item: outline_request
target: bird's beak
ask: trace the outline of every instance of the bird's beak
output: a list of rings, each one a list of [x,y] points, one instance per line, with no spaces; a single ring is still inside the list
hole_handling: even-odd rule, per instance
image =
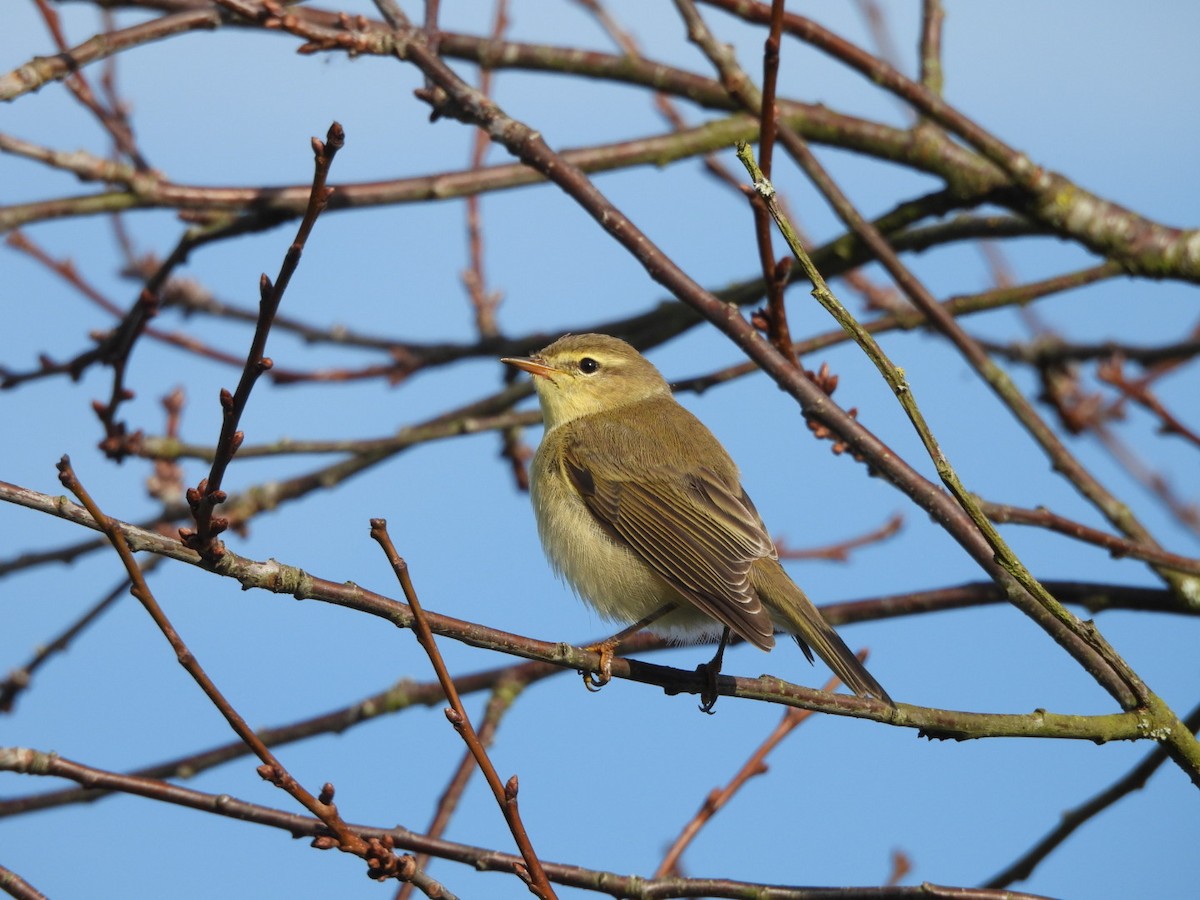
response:
[[[558,370],[539,361],[537,357],[530,358],[502,358],[501,362],[523,370],[535,376],[550,377],[558,372]]]

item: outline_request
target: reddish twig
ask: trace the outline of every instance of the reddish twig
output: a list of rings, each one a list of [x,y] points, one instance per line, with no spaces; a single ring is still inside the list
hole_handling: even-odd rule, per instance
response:
[[[1171,553],[1156,547],[1118,537],[1055,514],[1042,507],[1032,510],[980,500],[981,507],[991,520],[997,523],[1010,523],[1037,526],[1103,547],[1115,558],[1131,557],[1180,572],[1200,576],[1200,560]]]
[[[319,836],[326,833],[321,821],[242,801],[225,794],[209,794],[169,784],[115,774],[58,756],[24,748],[0,748],[0,769],[29,775],[63,777],[84,785],[128,793],[242,821],[256,823],[293,835]],[[712,878],[667,878],[648,882],[645,878],[563,864],[547,863],[547,868],[558,883],[616,897],[646,900],[665,897],[747,898],[768,896],[775,900],[835,900],[848,896],[843,888],[790,887]],[[415,851],[424,851],[485,871],[514,873],[522,864],[521,858],[490,849],[435,839],[401,828],[385,829],[355,826],[363,835]],[[882,893],[871,887],[866,893],[875,900],[1045,900],[1030,894],[960,887],[944,887],[929,883]]]
[[[177,503],[183,499],[185,493],[183,468],[177,459],[153,458],[153,473],[147,481],[147,492],[166,506]],[[179,441],[179,426],[185,402],[185,395],[182,388],[178,387],[160,401],[166,413],[164,436],[169,441]]]
[[[484,240],[480,196],[472,193],[466,200],[466,208],[469,267],[461,274],[475,313],[476,330],[482,338],[495,338],[500,335],[496,319],[496,311],[502,297],[499,291],[488,291],[484,261]],[[472,146],[468,171],[477,172],[481,170],[491,141],[483,131],[476,129],[472,134]],[[492,40],[501,41],[508,26],[507,0],[497,0],[491,35]],[[491,97],[493,70],[485,65],[480,72],[478,90],[482,96]]]
[[[17,900],[47,900],[47,897],[35,888],[18,874],[10,869],[0,865],[0,890]]]
[[[773,230],[770,215],[760,197],[750,189],[747,194],[753,210],[756,238],[768,303],[762,314],[769,338],[783,356],[798,364],[793,352],[791,335],[784,298],[784,292],[792,267],[792,257],[788,255],[781,260],[776,259],[773,248]],[[772,15],[768,34],[764,42],[762,95],[759,104],[760,130],[760,155],[764,171],[769,177],[778,128],[778,110],[776,104],[784,0],[772,0]]]
[[[794,729],[811,716],[811,711],[794,709],[785,711],[780,722],[755,750],[735,775],[724,787],[712,789],[695,815],[685,826],[667,851],[655,873],[655,879],[679,873],[679,860],[684,852],[703,828],[737,793],[752,778],[767,773],[766,758]],[[834,692],[841,682],[835,677],[829,680],[822,689],[828,692]],[[865,663],[868,654],[861,650],[857,655]]]
[[[1195,502],[1182,499],[1165,475],[1143,462],[1136,453],[1107,426],[1101,422],[1094,425],[1091,429],[1101,444],[1123,468],[1148,491],[1162,502],[1167,511],[1181,524],[1196,534],[1200,534],[1200,507]]]
[[[759,117],[761,146],[770,161],[778,131],[774,94],[778,71],[779,51],[779,35],[774,27],[764,46],[764,86],[761,92],[736,62],[731,45],[716,42],[691,0],[676,0],[675,4],[686,26],[688,38],[702,50],[717,70],[721,82],[731,97],[750,113]],[[745,190],[752,211],[756,241],[767,306],[751,317],[752,324],[767,334],[770,341],[783,358],[797,366],[797,361],[793,352],[783,295],[791,270],[791,257],[777,263],[773,249],[773,230],[770,215],[761,197],[751,190]],[[783,8],[781,0],[775,0],[772,24],[781,27]]]
[[[412,627],[415,635],[428,656],[451,707],[445,711],[448,719],[464,741],[489,785],[521,853],[525,866],[517,872],[533,894],[543,900],[552,900],[557,896],[536,854],[520,816],[518,805],[518,780],[514,774],[506,783],[502,782],[467,714],[454,683],[446,667],[409,575],[407,564],[398,554],[391,539],[384,519],[371,519],[371,537],[379,543],[390,563],[402,588],[412,614]]]
[[[69,90],[84,107],[90,111],[111,137],[118,151],[130,159],[139,171],[148,172],[151,168],[140,152],[126,117],[117,107],[109,108],[100,103],[83,73],[76,70],[64,79]],[[34,0],[60,53],[67,55],[69,48],[56,11],[49,6],[48,0]]]
[[[865,534],[821,547],[801,549],[792,549],[779,539],[774,542],[780,559],[799,560],[826,560],[845,563],[849,558],[849,551],[883,541],[898,533],[903,524],[903,514],[896,513],[890,517],[884,525]]]
[[[912,870],[912,865],[911,861],[907,855],[901,851],[893,850],[891,857],[892,867],[887,878],[884,883],[888,886],[898,885]]]
[[[430,837],[440,838],[445,832],[474,771],[478,769],[473,752],[467,748],[449,782],[439,798],[434,816],[424,833]],[[490,747],[501,720],[528,683],[515,673],[515,666],[512,675],[504,675],[497,682],[487,703],[478,733],[480,743],[485,749]],[[412,896],[413,884],[404,882],[396,893],[396,900],[407,900]],[[425,871],[431,858],[429,854],[421,853],[416,856],[417,867]],[[456,679],[456,688],[461,687]]]
[[[63,456],[58,465],[60,482],[79,499],[96,525],[110,541],[124,565],[131,582],[131,592],[141,603],[170,644],[180,663],[226,720],[232,729],[263,763],[258,770],[261,777],[285,791],[325,824],[332,834],[313,842],[320,849],[337,848],[360,857],[368,862],[368,875],[373,878],[409,878],[416,869],[411,857],[397,857],[385,842],[363,839],[346,825],[333,802],[333,785],[325,784],[318,798],[301,786],[221,693],[166,616],[148,586],[121,527],[103,513],[75,475],[68,457]]]
[[[1121,358],[1114,356],[1098,365],[1096,375],[1099,380],[1116,388],[1123,396],[1142,406],[1159,418],[1161,424],[1160,433],[1177,435],[1200,447],[1200,434],[1187,426],[1177,417],[1167,409],[1148,387],[1144,380],[1132,381],[1125,378]]]
[[[444,705],[445,693],[437,680],[417,683],[404,679],[390,687],[341,708],[292,723],[259,729],[259,737],[270,747],[279,747],[321,735],[342,734],[363,723],[414,708]],[[128,777],[150,779],[185,779],[253,753],[244,742],[234,741],[187,754],[127,772]],[[461,676],[454,680],[460,695],[490,690],[495,694],[501,684],[530,684],[568,671],[550,663],[536,661],[518,663]],[[86,789],[68,788],[0,800],[0,818],[80,803],[96,803],[111,792],[96,788]],[[642,637],[636,647],[622,647],[623,651],[661,647],[661,642]]]
[[[273,361],[265,355],[266,342],[274,317],[292,276],[298,266],[304,247],[318,216],[324,209],[333,189],[326,187],[327,176],[334,157],[344,144],[344,130],[336,121],[329,128],[325,143],[313,138],[314,175],[307,209],[274,283],[263,273],[260,280],[260,314],[239,384],[233,393],[221,389],[222,426],[209,476],[186,493],[195,523],[195,529],[180,529],[180,536],[186,546],[197,551],[211,563],[221,558],[223,547],[217,536],[229,526],[229,519],[213,515],[214,508],[227,499],[222,484],[225,473],[244,437],[238,426],[251,392],[260,375],[273,366]]]
[[[474,312],[477,331],[482,341],[494,341],[500,338],[500,331],[495,315],[503,296],[501,291],[488,291],[484,261],[485,257],[480,194],[472,193],[466,200],[469,265],[462,275]],[[502,431],[501,457],[509,460],[516,487],[522,491],[529,491],[529,478],[527,465],[534,453],[524,441],[521,429],[514,427]],[[486,133],[479,128],[472,132],[472,147],[469,166],[471,172],[481,171],[491,142]],[[507,0],[497,0],[491,32],[491,40],[500,43],[508,27]],[[483,64],[480,73],[478,91],[483,97],[491,97],[493,69]],[[506,368],[503,376],[507,384],[514,380],[515,370]]]

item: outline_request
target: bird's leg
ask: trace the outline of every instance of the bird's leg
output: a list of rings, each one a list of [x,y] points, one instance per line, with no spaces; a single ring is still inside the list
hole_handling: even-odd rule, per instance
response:
[[[667,604],[608,638],[583,649],[599,653],[601,658],[599,672],[582,671],[582,675],[585,686],[588,690],[594,692],[599,690],[611,680],[611,667],[615,649],[621,642],[664,616],[676,608],[675,602]]]
[[[723,655],[730,636],[730,628],[725,626],[722,633],[716,653],[710,661],[697,667],[697,673],[704,677],[705,683],[700,696],[701,701],[700,709],[707,714],[713,714],[713,708],[718,698],[717,679],[720,674],[723,662]]]

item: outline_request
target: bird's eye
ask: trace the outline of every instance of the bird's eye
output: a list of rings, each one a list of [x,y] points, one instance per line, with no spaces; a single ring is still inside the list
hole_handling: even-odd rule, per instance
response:
[[[585,374],[592,374],[600,369],[600,363],[593,358],[589,357],[584,357],[579,362],[579,370]]]

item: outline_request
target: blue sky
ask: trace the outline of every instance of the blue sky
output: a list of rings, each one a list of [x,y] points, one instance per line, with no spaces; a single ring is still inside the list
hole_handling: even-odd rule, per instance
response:
[[[789,884],[874,885],[886,878],[893,849],[912,858],[910,881],[974,886],[1010,862],[1072,808],[1138,763],[1150,746],[1007,740],[937,743],[869,722],[818,716],[800,728],[686,854],[686,873]],[[1125,4],[947,3],[946,98],[1010,144],[1096,193],[1169,225],[1196,226],[1199,125],[1189,103],[1200,77],[1200,8],[1174,3],[1132,16]],[[416,70],[392,60],[296,56],[292,38],[229,31],[189,35],[123,55],[118,72],[143,151],[172,181],[209,185],[304,184],[312,171],[308,140],[338,119],[349,136],[331,181],[380,180],[462,167],[471,133],[454,122],[429,123]],[[398,596],[389,568],[366,532],[369,517],[385,516],[427,608],[521,634],[584,643],[610,630],[553,578],[538,548],[531,514],[490,434],[418,446],[338,487],[259,518],[230,547]],[[704,717],[693,700],[618,681],[593,696],[569,672],[531,688],[504,721],[493,754],[501,775],[518,772],[529,833],[544,859],[646,875],[710,789],[728,779],[778,720],[780,709],[726,699]],[[392,887],[366,881],[360,863],[251,826],[125,797],[0,822],[0,860],[52,897],[391,896]],[[957,584],[984,576],[957,546],[888,485],[811,438],[788,398],[758,375],[683,401],[726,443],[771,531],[797,547],[830,543],[906,515],[900,537],[857,553],[850,564],[794,563],[789,570],[818,603]],[[250,723],[271,726],[333,708],[402,680],[433,677],[412,635],[334,607],[250,591],[186,566],[163,566],[150,584],[197,656]],[[179,667],[143,611],[127,596],[45,671],[0,725],[3,740],[120,771],[232,739],[227,727]],[[328,215],[319,222],[283,306],[287,316],[414,340],[469,340],[473,325],[458,275],[466,265],[462,204],[458,201]],[[1110,699],[1014,608],[998,607],[845,627],[849,645],[871,647],[871,669],[896,699],[929,706],[999,712],[1111,712]],[[650,308],[664,291],[557,189],[536,186],[484,198],[488,282],[506,295],[499,322],[507,334],[572,329]],[[1184,775],[1169,763],[1139,792],[1084,827],[1018,888],[1066,898],[1192,897],[1200,868],[1194,849],[1200,810]],[[1102,527],[966,365],[935,338],[899,333],[884,340],[968,488],[991,500],[1053,510]],[[437,708],[391,717],[281,750],[282,759],[308,786],[331,780],[348,821],[421,828],[463,748]],[[107,392],[110,373],[93,369],[77,382],[49,378],[0,395],[7,431],[0,478],[57,495],[54,461],[65,451],[108,513],[131,522],[153,514],[144,462],[106,463],[89,403]],[[245,418],[246,439],[378,437],[499,387],[500,364],[487,359],[421,374],[400,385],[258,386]],[[743,204],[689,164],[598,176],[597,185],[700,283],[716,288],[755,273],[753,238]],[[541,130],[554,149],[662,132],[648,98],[569,77],[500,72],[494,95],[507,112]],[[1,247],[6,366],[17,371],[78,352],[110,319],[28,258]],[[1078,339],[1166,343],[1195,327],[1195,287],[1120,278],[1037,306],[1042,321]],[[12,669],[120,579],[118,560],[106,553],[0,580],[0,670]],[[130,365],[132,426],[161,432],[160,397],[179,384],[187,391],[184,438],[211,442],[219,428],[218,389],[235,384],[237,371],[143,340]],[[1189,618],[1113,612],[1097,618],[1104,636],[1182,716],[1196,703],[1198,623]],[[903,126],[904,111],[857,76],[786,40],[780,94]],[[253,307],[260,272],[275,273],[293,232],[289,227],[199,250],[181,271],[227,302]],[[836,398],[924,474],[934,472],[889,391],[858,351],[841,346],[822,355],[842,377]],[[57,83],[0,110],[0,132],[59,149],[105,153],[107,139]],[[1010,526],[1004,533],[1038,577],[1156,585],[1145,567],[1063,539]],[[106,220],[38,223],[27,233],[124,306],[134,298]],[[817,152],[868,215],[934,186],[933,180],[837,150]],[[1198,544],[1090,439],[1069,445],[1172,551],[1195,556]],[[609,3],[653,57],[708,75],[669,4]],[[606,39],[573,4],[514,2],[512,38],[611,49]],[[938,297],[987,289],[990,276],[977,250],[958,246],[910,260]],[[651,357],[672,380],[737,362],[736,349],[710,328],[656,349]],[[1191,503],[1200,492],[1194,446],[1153,437],[1153,422],[1132,415],[1128,435]],[[92,190],[28,161],[0,155],[2,205]],[[5,558],[81,539],[67,523],[0,505]],[[1052,239],[1025,239],[1005,247],[1017,278],[1023,282],[1089,264],[1087,253]],[[785,645],[769,657],[747,647],[730,651],[725,671],[820,685],[828,675]],[[478,778],[447,836],[509,851],[512,839]],[[0,38],[0,73],[53,49],[30,3],[12,5]],[[245,759],[199,775],[188,786],[291,809]],[[289,369],[362,365],[377,358],[273,334],[269,354]],[[778,162],[775,182],[816,238],[838,234],[834,219],[792,165]],[[439,862],[430,871],[463,897],[527,897],[515,880]],[[137,212],[124,220],[141,251],[167,254],[181,231],[170,212]],[[313,469],[320,459],[238,460],[229,482],[237,489]],[[251,334],[243,325],[163,316],[159,323],[242,353]],[[906,71],[913,72],[918,3],[885,4]],[[1171,408],[1195,427],[1200,413],[1193,373],[1156,385]],[[1004,341],[1029,337],[1018,315],[1005,311],[970,320],[971,332]],[[708,21],[756,69],[760,36],[707,9]],[[791,292],[792,334],[822,333],[832,325],[802,291]],[[808,12],[860,45],[869,41],[851,4]],[[504,663],[492,654],[442,641],[451,672],[466,673]],[[446,28],[479,31],[482,5],[444,3]],[[93,34],[96,20],[82,3],[61,8],[71,42]],[[708,651],[679,647],[654,660],[691,669]],[[32,779],[3,775],[0,797],[47,788]]]

